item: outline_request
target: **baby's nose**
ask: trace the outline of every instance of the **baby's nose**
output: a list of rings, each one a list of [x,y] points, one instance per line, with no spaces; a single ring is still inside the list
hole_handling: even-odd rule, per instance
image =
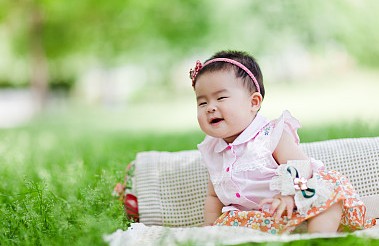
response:
[[[207,110],[209,113],[217,111],[216,110],[216,106],[214,105],[209,105]]]

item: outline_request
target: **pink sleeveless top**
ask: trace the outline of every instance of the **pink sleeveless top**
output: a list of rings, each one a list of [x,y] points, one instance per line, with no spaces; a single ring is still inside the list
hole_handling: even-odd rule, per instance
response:
[[[277,120],[269,121],[258,113],[250,125],[235,139],[233,143],[227,144],[223,139],[206,136],[203,142],[197,146],[202,155],[203,161],[208,171],[217,196],[224,205],[223,212],[234,210],[246,211],[259,209],[258,205],[262,199],[272,197],[278,192],[270,190],[269,185],[271,180],[275,175],[275,171],[278,165],[272,155],[285,129],[292,136],[298,145],[299,141],[297,130],[300,126],[299,122],[286,110]]]

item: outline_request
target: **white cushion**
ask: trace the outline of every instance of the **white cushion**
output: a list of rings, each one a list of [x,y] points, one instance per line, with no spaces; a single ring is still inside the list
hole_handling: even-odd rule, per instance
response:
[[[330,140],[301,144],[304,151],[310,156],[323,161],[327,168],[336,170],[346,176],[361,197],[367,207],[367,213],[368,217],[379,218],[379,137],[373,138],[357,138]]]
[[[146,225],[161,225],[175,227],[195,226],[203,224],[203,211],[208,176],[206,169],[201,164],[200,152],[196,151],[166,152],[156,152],[142,152],[137,155],[135,162],[135,177],[136,191],[138,198],[140,221]]]
[[[135,162],[135,188],[138,198],[140,218],[140,222],[146,225],[161,225],[173,227],[199,226],[203,224],[203,209],[208,179],[207,172],[201,161],[200,153],[196,150],[175,152],[142,152],[137,155]],[[323,161],[328,168],[336,170],[347,176],[354,187],[366,204],[369,217],[379,218],[379,137],[371,138],[339,139],[300,144],[309,156]]]

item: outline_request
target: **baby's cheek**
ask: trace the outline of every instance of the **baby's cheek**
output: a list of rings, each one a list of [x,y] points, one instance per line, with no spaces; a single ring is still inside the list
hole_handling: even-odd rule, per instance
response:
[[[201,129],[204,131],[206,127],[206,119],[202,118],[203,117],[198,117],[198,123]]]
[[[202,125],[203,123],[203,117],[201,117],[201,116],[198,112],[197,118],[199,125]]]

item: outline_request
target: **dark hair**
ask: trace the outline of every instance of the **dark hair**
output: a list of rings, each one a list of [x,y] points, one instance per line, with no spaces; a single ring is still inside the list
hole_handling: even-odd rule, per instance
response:
[[[237,61],[241,63],[250,70],[258,82],[260,89],[261,94],[264,99],[265,91],[263,81],[263,77],[259,66],[254,57],[245,52],[237,51],[222,51],[218,52],[205,62],[217,58],[226,58],[231,59]],[[242,69],[237,66],[230,63],[224,62],[214,62],[207,65],[201,69],[197,75],[193,84],[193,87],[195,87],[197,78],[203,74],[208,72],[212,72],[224,70],[229,70],[233,69],[235,72],[235,77],[243,79],[243,85],[252,93],[258,91],[249,75]]]

